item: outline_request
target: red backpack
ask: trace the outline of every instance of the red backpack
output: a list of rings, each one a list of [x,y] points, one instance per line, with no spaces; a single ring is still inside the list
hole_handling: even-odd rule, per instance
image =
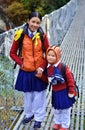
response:
[[[75,81],[74,76],[72,72],[71,73],[74,81],[75,87],[74,87],[76,94],[76,98],[79,98],[79,89],[77,84],[76,83],[76,79]],[[67,81],[65,71],[66,73],[66,65],[62,63],[61,70],[64,80]]]

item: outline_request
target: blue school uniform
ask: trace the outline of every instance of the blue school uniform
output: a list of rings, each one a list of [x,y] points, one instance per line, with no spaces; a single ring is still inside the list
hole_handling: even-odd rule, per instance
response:
[[[39,92],[45,90],[47,87],[48,83],[44,82],[40,79],[36,77],[35,76],[35,71],[31,72],[27,72],[20,69],[18,74],[16,82],[15,87],[16,90],[24,92],[29,92],[38,91]]]
[[[52,81],[50,81],[53,88],[54,84],[56,87],[59,87],[58,84],[60,85],[61,89],[57,91],[54,91],[52,88],[52,105],[54,108],[59,110],[59,109],[63,110],[61,109],[66,109],[72,107],[75,102],[75,97],[71,98],[68,97],[68,87],[66,86],[63,90],[62,88],[64,87],[62,87],[65,83],[65,81],[62,74],[60,69],[59,66],[52,66],[48,67],[47,74],[48,72],[48,80],[50,76],[51,80]]]

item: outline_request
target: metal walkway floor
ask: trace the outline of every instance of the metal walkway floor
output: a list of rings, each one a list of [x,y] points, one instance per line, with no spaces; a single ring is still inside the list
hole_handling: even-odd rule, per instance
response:
[[[63,43],[62,41],[61,48],[63,53],[62,60],[64,63],[68,64],[68,65],[74,74],[74,76],[76,80],[79,87],[80,97],[79,97],[77,102],[73,107],[71,117],[71,125],[70,130],[85,130],[85,9],[85,0],[80,0],[80,3],[78,7],[77,11],[75,15],[68,31],[64,38]],[[47,90],[47,114],[43,123],[42,124],[42,128],[39,130],[52,130],[53,120],[53,113],[50,101],[51,97],[51,91],[50,94]],[[29,123],[25,126],[21,124],[21,121],[24,116],[23,114],[22,114],[20,119],[14,129],[15,130],[33,130],[33,127],[34,121],[33,121]],[[19,124],[21,125],[18,125]]]

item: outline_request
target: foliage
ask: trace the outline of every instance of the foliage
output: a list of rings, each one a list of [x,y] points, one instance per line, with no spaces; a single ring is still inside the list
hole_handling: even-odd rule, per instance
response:
[[[29,12],[34,11],[42,12],[40,13],[43,15],[45,15],[45,10],[43,9],[45,5],[45,0],[41,1],[39,0],[33,1],[35,0],[28,0],[30,1],[26,0],[17,0],[23,3],[25,7],[25,9],[29,10]]]
[[[48,14],[52,12],[53,11],[58,9],[64,5],[68,2],[70,1],[68,0],[52,0],[54,1],[50,0],[46,0],[46,2],[44,8],[46,14]]]
[[[26,0],[18,0],[21,2],[25,5],[26,9],[29,9],[31,11],[36,11],[36,10],[40,12],[41,12],[42,16],[43,15],[50,13],[55,10],[66,4],[69,0],[41,0],[43,1],[38,0],[34,1],[35,0],[28,0],[30,1]]]
[[[6,14],[12,21],[16,26],[20,25],[25,22],[26,22],[28,14],[28,10],[25,10],[23,4],[18,2],[13,2],[6,10]]]
[[[17,1],[15,0],[2,0],[1,2],[1,6],[5,7],[4,8],[12,4],[12,2]]]
[[[6,10],[6,12],[7,16],[11,19],[14,24],[18,26],[24,23],[25,22],[26,22],[28,14],[32,11],[37,11],[41,13],[43,17],[45,14],[48,14],[55,10],[56,10],[67,3],[68,2],[71,0],[34,0],[36,1],[32,0],[16,0],[10,1],[12,0],[6,0],[6,2],[10,3],[10,4]]]

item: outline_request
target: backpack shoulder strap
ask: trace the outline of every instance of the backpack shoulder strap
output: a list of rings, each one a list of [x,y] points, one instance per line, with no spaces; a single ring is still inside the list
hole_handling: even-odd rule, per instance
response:
[[[22,49],[23,43],[24,33],[22,31],[22,33],[19,39],[18,38],[19,44],[19,56],[20,54]]]
[[[63,76],[63,77],[65,80],[66,82],[66,74],[65,76],[66,70],[66,66],[63,62],[61,65],[61,72]]]
[[[46,36],[45,32],[44,34],[40,36],[40,37],[42,44],[42,48],[43,52],[45,52],[44,45],[44,41],[46,37]]]
[[[41,27],[39,27],[38,32],[40,33],[40,37],[42,44],[42,49],[44,53],[44,42],[46,35]]]
[[[24,33],[22,32],[18,40],[19,42],[19,46],[18,57],[21,53],[23,44]],[[14,68],[15,69],[17,65],[17,64],[15,61]]]

